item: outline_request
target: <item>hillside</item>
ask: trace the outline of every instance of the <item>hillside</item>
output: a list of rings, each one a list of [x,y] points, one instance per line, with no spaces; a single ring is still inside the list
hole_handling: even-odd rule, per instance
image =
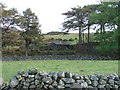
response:
[[[49,34],[45,34],[44,37],[43,41],[47,42],[55,40],[64,41],[65,43],[76,44],[78,42],[79,38],[79,34],[77,33],[70,33],[66,34],[51,34],[53,35]],[[87,42],[87,33],[85,33],[84,36],[84,41]],[[93,41],[93,36],[94,36],[92,32],[90,35],[90,41]]]

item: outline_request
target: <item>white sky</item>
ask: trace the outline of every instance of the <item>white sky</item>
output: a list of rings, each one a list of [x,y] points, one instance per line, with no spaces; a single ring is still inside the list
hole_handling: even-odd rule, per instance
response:
[[[8,8],[13,8],[13,7],[17,9],[20,13],[21,12],[27,9],[27,8],[31,8],[31,10],[38,16],[41,26],[42,24],[41,30],[42,28],[42,33],[46,33],[52,31],[61,31],[62,25],[61,25],[64,21],[65,16],[64,16],[61,14],[67,11],[71,9],[70,8],[78,6],[76,5],[82,6],[87,5],[94,4],[98,3],[99,0],[1,0],[2,3],[5,3],[6,6],[8,6]]]

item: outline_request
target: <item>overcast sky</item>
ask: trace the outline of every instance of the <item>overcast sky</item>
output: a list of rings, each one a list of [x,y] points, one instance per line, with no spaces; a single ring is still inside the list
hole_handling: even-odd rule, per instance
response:
[[[41,26],[42,24],[41,30],[42,28],[42,33],[46,33],[52,31],[61,31],[62,25],[61,25],[64,21],[65,16],[61,15],[63,13],[69,10],[71,9],[69,8],[76,7],[78,4],[78,6],[82,6],[83,7],[84,5],[97,4],[99,0],[1,0],[3,4],[4,2],[7,7],[8,5],[8,8],[13,8],[13,7],[17,9],[20,13],[21,12],[27,9],[27,8],[31,8],[31,10],[38,16]]]

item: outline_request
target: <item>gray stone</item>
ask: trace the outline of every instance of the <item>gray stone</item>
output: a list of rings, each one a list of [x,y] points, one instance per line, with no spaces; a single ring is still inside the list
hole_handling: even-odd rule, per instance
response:
[[[64,86],[65,84],[61,79],[58,84],[61,86]]]
[[[100,79],[108,80],[106,79],[108,79],[107,75],[102,74],[101,76],[100,74]]]
[[[28,72],[24,72],[26,73],[22,74],[22,76],[27,78],[29,76]]]
[[[96,87],[98,85],[98,81],[92,81],[92,86]]]
[[[120,85],[120,80],[118,81],[114,81],[115,84]]]
[[[62,86],[59,86],[58,84],[57,88],[60,89],[64,89],[66,87]]]
[[[85,80],[89,80],[89,76],[85,75],[84,78]]]
[[[116,76],[112,74],[108,76],[108,79],[113,79],[114,80]]]
[[[42,80],[44,83],[50,84],[54,81],[49,77],[44,77]]]
[[[92,84],[91,80],[86,80],[86,81],[90,86]]]
[[[34,75],[29,75],[28,78],[34,78],[36,76]]]
[[[113,88],[119,88],[119,86],[117,85],[113,85]]]
[[[84,76],[80,76],[80,80],[83,80],[84,78]]]
[[[30,82],[34,81],[36,79],[33,77],[34,78],[30,77],[32,78],[28,78]]]
[[[65,78],[72,78],[72,74],[68,72],[65,72]]]
[[[71,88],[76,88],[74,89],[78,88],[82,88],[81,84],[77,83],[75,83],[71,85]]]
[[[56,81],[55,80],[52,84],[53,87],[57,87],[58,85]]]
[[[35,77],[35,79],[40,80],[41,80],[41,78],[43,77],[39,76],[39,74],[36,74]]]
[[[30,79],[26,78],[26,82],[30,82]]]
[[[88,88],[94,88],[94,87],[89,85]]]
[[[75,83],[75,80],[71,78],[62,78],[62,79],[66,84],[70,84]]]
[[[15,88],[19,83],[19,81],[15,78],[17,77],[12,77],[9,84],[11,88]]]
[[[88,86],[89,85],[85,82],[83,83],[81,83],[81,85],[83,88],[87,88]]]
[[[113,79],[109,79],[108,82],[110,85],[114,85],[114,80]]]
[[[33,81],[29,83],[32,85],[35,85],[35,82]]]
[[[58,79],[58,75],[56,74],[55,74],[52,76],[54,80],[57,80]]]
[[[77,81],[75,82],[80,84],[86,82],[83,80],[75,80]]]
[[[115,79],[113,80],[119,81],[120,80],[119,77],[115,77]]]
[[[73,77],[73,79],[78,80],[80,79],[80,76],[78,74],[74,74]]]
[[[35,85],[32,85],[28,88],[32,89],[35,89]]]
[[[63,72],[58,72],[58,77],[61,78],[65,78],[65,73]]]
[[[30,84],[29,82],[23,82],[23,85],[28,87]]]
[[[48,90],[48,86],[50,86],[46,84],[43,86],[45,90],[47,89]]]
[[[99,82],[99,84],[105,84],[108,83],[104,80],[100,79]]]
[[[35,80],[35,85],[38,85],[39,84],[39,80]]]
[[[16,77],[19,81],[22,80],[22,76],[19,74],[17,74]]]
[[[46,77],[47,75],[48,74],[44,72],[40,72],[39,75],[42,77]]]
[[[98,85],[98,88],[105,88],[105,85]]]
[[[1,87],[0,85],[0,90],[8,90],[8,88],[7,83],[3,83]]]
[[[71,84],[65,84],[65,88],[71,88]]]
[[[54,72],[49,72],[48,76],[51,77],[57,73]]]
[[[92,80],[97,81],[98,79],[95,75],[91,75],[90,78]]]
[[[33,75],[37,74],[37,69],[36,68],[33,68],[29,69],[28,73],[31,75]]]
[[[29,87],[25,86],[23,86],[23,89],[28,90]]]
[[[19,72],[18,70],[18,74],[23,75],[25,73],[24,70],[20,70]]]
[[[105,88],[111,88],[113,87],[109,84],[107,84]]]
[[[44,85],[40,84],[35,86],[38,88],[40,88],[38,90],[43,87],[43,86]]]
[[[51,85],[47,86],[50,88],[48,89],[52,89],[55,88]]]

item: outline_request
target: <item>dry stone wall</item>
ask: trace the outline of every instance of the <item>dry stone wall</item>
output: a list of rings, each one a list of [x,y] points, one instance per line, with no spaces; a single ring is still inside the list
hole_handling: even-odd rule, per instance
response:
[[[107,57],[103,56],[99,56],[87,55],[42,55],[38,56],[4,56],[2,57],[2,61],[12,61],[10,60],[15,61],[16,61],[29,60],[27,59],[32,60],[119,60],[119,58],[118,57],[114,57],[106,56]]]
[[[48,73],[42,72],[38,72],[36,68],[30,68],[28,72],[24,72],[23,70],[20,71],[14,76],[10,79],[9,85],[8,85],[4,83],[3,84],[0,88],[2,89],[0,90],[15,90],[13,89],[21,90],[25,89],[30,90],[30,89],[35,90],[51,90],[66,89],[70,90],[74,89],[83,90],[98,90],[102,89],[107,90],[120,90],[120,78],[117,74],[105,75],[93,74],[95,75],[87,75],[81,76],[77,74],[73,74],[68,72],[57,72],[59,73],[52,72]]]

